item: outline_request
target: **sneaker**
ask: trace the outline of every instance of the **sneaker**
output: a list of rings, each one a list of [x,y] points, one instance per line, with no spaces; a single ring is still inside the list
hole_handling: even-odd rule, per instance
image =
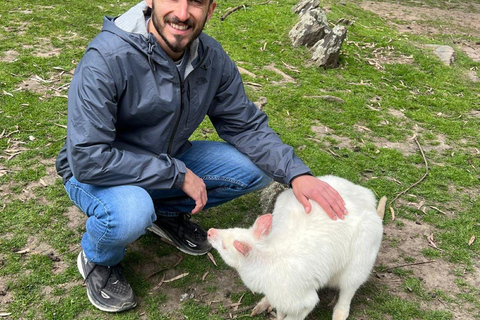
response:
[[[120,264],[110,267],[98,265],[87,260],[83,250],[79,254],[77,260],[77,266],[87,286],[87,295],[91,303],[100,310],[108,312],[118,312],[133,309],[136,305],[136,300],[132,289],[124,277],[122,271]]]
[[[194,255],[203,255],[212,249],[211,245],[207,239],[207,233],[197,224],[190,221],[191,214],[187,213],[181,213],[175,217],[165,217],[157,215],[157,220],[154,222],[152,227],[147,229],[151,231],[175,246],[181,251],[187,254]]]

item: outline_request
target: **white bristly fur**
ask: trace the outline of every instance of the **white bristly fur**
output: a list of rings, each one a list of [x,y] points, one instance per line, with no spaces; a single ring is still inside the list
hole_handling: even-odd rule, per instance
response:
[[[317,290],[324,287],[339,289],[339,296],[333,312],[333,320],[346,320],[349,314],[351,300],[358,288],[368,279],[380,247],[383,232],[382,221],[377,212],[375,197],[370,190],[335,176],[318,177],[335,188],[345,201],[348,214],[344,220],[331,220],[320,206],[312,201],[312,211],[306,215],[304,208],[296,199],[291,189],[279,195],[274,208],[271,229],[267,219],[267,230],[260,234],[261,229],[265,227],[265,223],[259,223],[261,216],[250,229],[235,228],[222,230],[210,229],[208,233],[209,240],[227,264],[236,269],[245,285],[254,292],[266,295],[255,308],[254,313],[260,313],[270,306],[276,308],[279,320],[304,320],[319,301]],[[234,241],[243,245],[244,251],[234,244]]]

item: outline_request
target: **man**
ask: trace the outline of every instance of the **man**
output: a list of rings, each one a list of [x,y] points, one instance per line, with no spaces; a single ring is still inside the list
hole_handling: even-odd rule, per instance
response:
[[[149,229],[173,243],[185,253],[199,255],[210,251],[205,230],[190,221],[190,214],[195,214],[206,208],[221,204],[250,192],[262,189],[273,179],[292,186],[298,200],[310,211],[310,199],[319,203],[333,220],[346,214],[342,198],[330,186],[317,180],[289,146],[285,145],[267,125],[267,117],[246,97],[238,70],[217,42],[202,32],[205,24],[211,17],[216,5],[213,0],[145,0],[115,19],[106,17],[102,31],[89,45],[83,58],[77,67],[69,90],[67,138],[56,164],[70,199],[87,215],[86,230],[81,242],[82,248],[77,260],[78,267],[87,284],[87,294],[92,304],[102,310],[116,313],[136,306],[134,293],[122,274],[120,263],[124,256],[126,247]],[[190,143],[188,139],[207,114],[221,137],[227,142],[197,141]]]

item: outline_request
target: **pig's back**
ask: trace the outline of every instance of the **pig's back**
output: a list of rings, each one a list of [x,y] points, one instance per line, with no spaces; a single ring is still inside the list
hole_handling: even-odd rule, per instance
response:
[[[354,255],[363,254],[357,251],[358,245],[375,246],[381,242],[382,223],[376,212],[376,201],[372,192],[365,188],[354,184],[344,179],[333,176],[326,176],[319,179],[328,183],[339,192],[345,202],[349,213],[344,220],[333,221],[318,204],[312,201],[312,210],[310,214],[306,214],[303,207],[296,199],[292,190],[285,191],[278,198],[273,213],[273,221],[272,230],[268,240],[270,246],[276,250],[283,266],[290,267],[302,275],[305,281],[317,281],[320,286],[325,285],[335,273],[345,268]]]

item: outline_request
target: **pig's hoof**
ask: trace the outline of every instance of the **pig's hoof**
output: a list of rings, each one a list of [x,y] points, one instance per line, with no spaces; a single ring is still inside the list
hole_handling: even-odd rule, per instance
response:
[[[254,316],[262,313],[268,310],[269,312],[273,309],[272,308],[269,302],[265,296],[254,308],[250,316]]]

